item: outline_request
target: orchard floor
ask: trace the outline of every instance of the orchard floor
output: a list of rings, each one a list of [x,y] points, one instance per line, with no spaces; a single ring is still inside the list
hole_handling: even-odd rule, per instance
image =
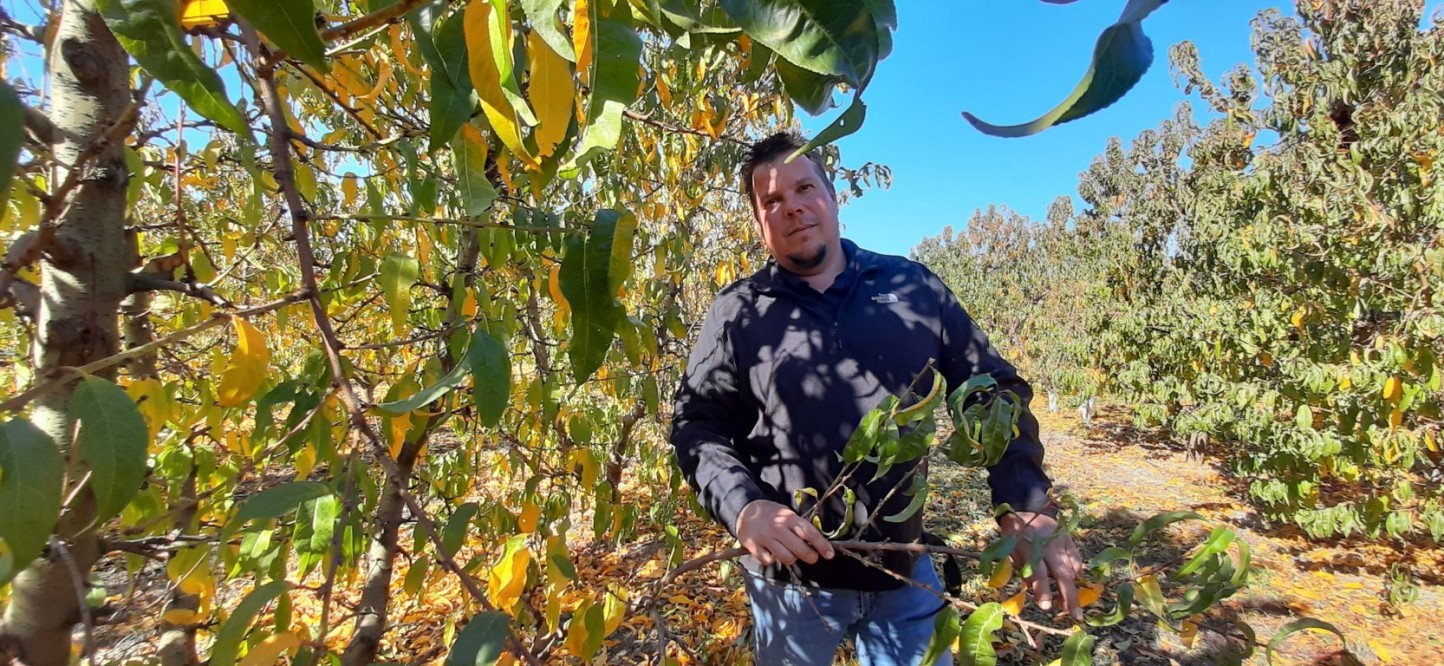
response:
[[[1298,529],[1266,524],[1245,500],[1246,486],[1208,461],[1191,460],[1182,450],[1123,425],[1124,414],[1106,412],[1087,429],[1073,415],[1041,415],[1049,475],[1076,498],[1084,513],[1077,537],[1086,558],[1112,544],[1125,544],[1136,524],[1162,511],[1193,510],[1215,525],[1230,525],[1251,548],[1253,568],[1248,587],[1206,615],[1210,624],[1226,627],[1239,620],[1250,625],[1265,645],[1279,627],[1303,616],[1332,622],[1348,637],[1350,649],[1366,664],[1444,665],[1444,551],[1436,546],[1370,544],[1357,540],[1310,543]],[[735,579],[720,581],[713,566],[711,574],[691,576],[669,597],[670,629],[692,645],[703,664],[750,664],[746,643],[746,600]],[[1202,629],[1189,647],[1170,629],[1136,615],[1113,628],[1090,630],[1098,640],[1093,659],[1096,664],[1180,665],[1209,664],[1227,640]],[[929,529],[964,547],[980,549],[995,532],[987,510],[988,490],[981,474],[944,463],[933,466],[934,482],[928,510]],[[1278,649],[1276,664],[1339,664],[1337,637],[1306,630],[1293,635]],[[1165,530],[1141,564],[1169,562],[1206,538],[1208,526],[1185,522]],[[999,664],[1046,664],[1060,655],[1061,638],[1040,641],[1043,656],[1028,649],[1021,634],[1004,629]],[[1417,601],[1391,609],[1386,590],[1390,566],[1402,561],[1420,576]],[[698,554],[727,545],[724,532],[691,522],[686,528]],[[1019,590],[1017,581],[998,592],[974,583],[969,589],[978,601],[1004,600]],[[1023,618],[1048,624],[1049,616],[1030,605]],[[1268,664],[1261,646],[1247,664]],[[637,656],[626,658],[615,652],[617,662],[643,663]],[[1111,607],[1111,594],[1098,604]]]
[[[1297,529],[1267,525],[1245,501],[1245,487],[1208,461],[1195,461],[1167,443],[1122,426],[1122,414],[1106,413],[1088,429],[1069,415],[1041,414],[1049,474],[1077,500],[1084,514],[1077,537],[1086,558],[1112,544],[1123,544],[1139,521],[1161,511],[1194,510],[1216,523],[1231,525],[1252,549],[1254,569],[1247,588],[1210,613],[1207,622],[1220,626],[1246,621],[1264,644],[1286,622],[1305,616],[1332,622],[1345,633],[1354,652],[1367,664],[1444,665],[1444,549],[1422,546],[1375,545],[1357,541],[1310,544]],[[566,609],[604,597],[606,588],[624,591],[630,606],[592,664],[656,664],[657,634],[653,620],[641,604],[668,568],[666,541],[646,533],[627,544],[591,543],[576,533],[573,557],[579,578],[561,598]],[[667,653],[671,664],[749,664],[747,602],[734,566],[711,564],[679,578],[660,594],[659,615],[674,641]],[[479,610],[453,577],[432,571],[418,595],[401,591],[408,572],[403,558],[395,574],[394,595],[400,600],[385,638],[381,661],[441,665],[456,622]],[[129,593],[124,575],[113,566],[99,570],[111,592],[110,603],[122,609],[112,623],[96,628],[95,663],[154,663],[154,620],[165,578],[159,570],[144,570]],[[1094,664],[1207,665],[1226,640],[1202,629],[1189,648],[1172,630],[1135,616],[1114,627],[1090,630],[1097,639]],[[929,528],[962,548],[981,549],[995,533],[982,474],[943,462],[933,466],[933,487],[928,510]],[[1338,664],[1336,637],[1303,631],[1285,643],[1275,664]],[[675,522],[688,559],[733,546],[724,531],[682,509]],[[1148,566],[1173,560],[1204,539],[1209,528],[1199,523],[1181,523],[1162,532],[1141,562]],[[1030,649],[1021,633],[1006,627],[1000,635],[999,664],[1049,663],[1060,654],[1061,638],[1040,636],[1041,652]],[[1389,567],[1401,561],[1420,575],[1418,600],[1395,610],[1386,602]],[[338,651],[347,645],[358,580],[343,580],[337,589],[338,610],[326,643]],[[548,663],[584,664],[567,653],[565,629],[534,642],[533,647],[550,647]],[[995,591],[973,581],[964,594],[979,603],[1007,599],[1019,590],[1017,581]],[[315,601],[297,594],[292,626],[315,627],[319,613]],[[1022,614],[1029,621],[1052,623],[1051,617],[1030,605]],[[245,590],[223,590],[217,602],[233,606]],[[643,497],[647,490],[634,481],[623,485],[627,496]],[[528,599],[538,611],[547,604],[539,591]],[[203,657],[212,638],[203,630],[198,641]],[[1267,664],[1261,647],[1248,663]],[[1098,605],[1112,607],[1111,594]]]

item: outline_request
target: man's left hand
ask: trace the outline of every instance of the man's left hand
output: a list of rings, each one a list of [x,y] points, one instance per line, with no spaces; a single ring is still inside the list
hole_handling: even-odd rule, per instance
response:
[[[1058,521],[1049,515],[1027,512],[1011,512],[999,519],[1001,534],[1018,536],[1019,541],[1011,556],[1016,570],[1021,571],[1022,567],[1030,559],[1034,545],[1044,543],[1041,558],[1027,579],[1039,608],[1046,610],[1051,609],[1053,596],[1049,585],[1055,583],[1064,609],[1076,620],[1083,620],[1076,583],[1082,573],[1083,565],[1079,552],[1070,535],[1061,534],[1051,540],[1047,541],[1058,529]]]

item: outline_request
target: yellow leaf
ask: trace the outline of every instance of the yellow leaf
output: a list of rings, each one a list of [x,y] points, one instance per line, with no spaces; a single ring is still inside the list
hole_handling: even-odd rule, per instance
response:
[[[342,187],[345,207],[349,209],[354,209],[359,193],[359,180],[353,175],[347,175],[342,182]]]
[[[592,33],[592,22],[590,0],[576,0],[571,13],[574,22],[572,38],[576,57],[578,78],[583,86],[589,85],[590,81],[594,39]]]
[[[1392,401],[1398,400],[1402,395],[1402,383],[1399,377],[1395,376],[1391,376],[1385,383],[1383,390],[1383,397],[1385,400]]]
[[[178,608],[167,611],[163,614],[161,618],[163,622],[178,626],[186,626],[199,623],[202,618],[202,616],[194,610],[182,608]]]
[[[285,632],[267,637],[249,651],[245,657],[239,662],[240,666],[270,666],[276,663],[283,652],[293,651],[300,646],[300,640],[293,632]]]
[[[1001,604],[1003,608],[1008,614],[1016,616],[1021,613],[1025,600],[1026,590],[1019,592]]]
[[[1437,442],[1433,431],[1427,431],[1424,436],[1424,442],[1427,449],[1432,452],[1439,452],[1440,448]]]
[[[314,468],[317,461],[317,453],[315,447],[308,441],[302,443],[301,448],[294,456],[294,461],[297,478],[305,478],[309,476],[310,471]]]
[[[1401,411],[1397,409],[1392,409],[1388,418],[1391,429],[1395,429],[1401,426],[1403,419],[1403,415]]]
[[[147,424],[150,437],[154,439],[170,418],[173,410],[173,403],[159,380],[152,378],[143,378],[132,382],[126,387],[126,392],[136,403],[139,410]]]
[[[1292,324],[1299,330],[1302,331],[1305,317],[1307,316],[1307,308],[1301,308],[1295,312],[1291,319]]]
[[[523,145],[515,110],[507,98],[503,85],[502,74],[493,55],[493,41],[510,44],[511,23],[506,16],[497,17],[489,0],[471,0],[464,11],[463,24],[468,50],[468,68],[475,89],[481,101],[484,112],[493,132],[503,144],[531,168],[537,168],[536,162]]]
[[[609,635],[619,627],[626,614],[627,604],[626,591],[619,587],[609,587],[605,597],[603,613],[604,634]]]
[[[1103,585],[1092,584],[1079,588],[1079,607],[1086,607],[1091,605],[1099,599],[1103,590]]]
[[[658,94],[662,102],[664,107],[670,107],[672,103],[672,96],[670,87],[667,81],[667,76],[659,74],[656,78]]]
[[[217,406],[229,407],[242,404],[251,398],[264,382],[268,372],[270,356],[263,337],[259,330],[239,316],[232,319],[238,335],[237,346],[221,375],[220,385],[217,391]]]
[[[1196,638],[1198,627],[1193,621],[1185,621],[1181,627],[1180,637],[1185,646],[1191,648]]]
[[[1394,659],[1392,652],[1384,647],[1379,639],[1369,639],[1368,645],[1383,663],[1391,663]]]
[[[1350,375],[1346,374],[1339,380],[1339,387],[1340,391],[1349,389],[1352,385],[1352,381]]]
[[[522,533],[531,533],[535,531],[541,513],[540,508],[536,503],[528,501],[524,505],[518,517],[518,526]]]
[[[589,633],[585,625],[584,617],[594,604],[589,600],[584,602],[574,610],[571,622],[566,637],[566,646],[573,655],[583,657],[587,656],[585,647],[589,637]]]
[[[537,147],[537,157],[544,158],[553,154],[565,136],[571,120],[575,88],[568,61],[555,52],[541,38],[537,31],[532,31],[528,38],[528,48],[531,58],[531,74],[528,93],[538,117],[538,124],[532,133]]]
[[[1005,558],[994,570],[988,581],[988,587],[995,589],[1001,589],[1011,580],[1013,572],[1013,567],[1011,559]]]
[[[488,594],[494,604],[503,609],[509,609],[517,603],[524,589],[527,575],[527,569],[531,560],[530,550],[525,547],[525,535],[516,535],[507,542],[501,557],[488,575]]]
[[[217,19],[228,16],[230,12],[224,0],[183,0],[180,9],[180,22],[182,27],[188,29],[195,27],[213,25],[217,23]]]

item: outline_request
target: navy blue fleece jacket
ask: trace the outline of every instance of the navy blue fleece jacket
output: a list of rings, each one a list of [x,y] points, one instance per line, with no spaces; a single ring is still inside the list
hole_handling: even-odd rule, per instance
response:
[[[683,473],[697,492],[701,504],[731,532],[744,505],[763,498],[794,507],[793,491],[811,486],[821,493],[839,476],[841,451],[860,420],[889,394],[902,398],[932,358],[951,389],[977,374],[990,373],[1003,389],[1015,391],[1024,403],[1018,434],[999,463],[988,470],[993,504],[1007,503],[1017,510],[1043,510],[1050,482],[1042,468],[1043,453],[1036,420],[1026,408],[1033,392],[991,345],[944,283],[923,265],[904,258],[868,252],[843,239],[848,266],[827,291],[820,293],[773,262],[722,290],[711,305],[676,395],[670,440]],[[882,507],[875,506],[909,473],[910,465],[900,465],[872,483],[875,468],[865,467],[849,483],[857,497],[848,538],[912,543],[922,536],[922,512],[901,523],[872,519],[873,514],[893,515],[911,501],[899,491]],[[866,590],[894,589],[902,583],[851,558],[840,556],[813,565],[771,566],[762,572],[770,578],[826,587]],[[846,508],[838,493],[819,510],[824,531],[833,530],[845,518]],[[881,559],[888,570],[910,572],[912,557],[892,552]],[[930,386],[926,376],[914,390],[924,394]]]

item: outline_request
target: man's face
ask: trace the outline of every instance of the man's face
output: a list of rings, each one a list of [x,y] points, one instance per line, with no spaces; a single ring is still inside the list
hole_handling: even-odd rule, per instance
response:
[[[752,173],[755,213],[767,249],[785,270],[805,276],[820,272],[829,255],[841,256],[838,208],[834,197],[824,182],[817,167],[808,158],[800,157],[788,165],[780,158],[760,165]]]

